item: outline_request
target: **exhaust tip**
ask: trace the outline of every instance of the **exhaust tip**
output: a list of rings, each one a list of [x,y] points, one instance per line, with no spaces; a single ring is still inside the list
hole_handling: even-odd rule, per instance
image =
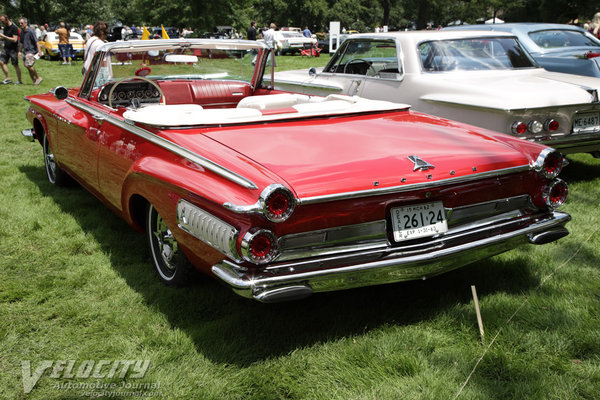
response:
[[[293,286],[288,286],[272,288],[269,288],[255,292],[253,296],[258,301],[265,303],[273,303],[289,301],[299,300],[310,296],[313,292],[309,286],[305,285],[295,285]]]
[[[569,231],[565,228],[558,228],[552,230],[539,233],[532,234],[528,234],[530,243],[540,245],[549,243],[557,240],[568,235]]]

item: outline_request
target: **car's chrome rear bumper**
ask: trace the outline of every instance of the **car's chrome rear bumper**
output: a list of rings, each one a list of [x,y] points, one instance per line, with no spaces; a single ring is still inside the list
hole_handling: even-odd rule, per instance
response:
[[[573,134],[567,136],[544,141],[542,140],[536,142],[555,148],[564,154],[585,153],[590,153],[600,151],[600,132],[595,132],[595,133],[579,135]]]
[[[377,249],[297,260],[281,263],[258,274],[253,274],[228,260],[212,266],[213,273],[231,287],[239,295],[265,302],[275,302],[305,297],[315,292],[330,291],[419,279],[437,275],[506,251],[525,243],[544,244],[568,235],[568,230],[563,226],[572,218],[566,213],[554,211],[528,223],[491,236],[481,235],[467,242],[451,245],[437,247],[416,253],[397,248]]]

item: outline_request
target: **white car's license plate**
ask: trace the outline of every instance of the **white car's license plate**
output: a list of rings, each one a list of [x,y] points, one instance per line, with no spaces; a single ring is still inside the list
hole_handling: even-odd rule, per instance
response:
[[[589,133],[596,132],[600,131],[600,113],[589,113],[575,116],[573,122],[573,134],[584,133]]]
[[[431,202],[433,203],[419,204],[401,207],[396,207],[391,209],[391,217],[395,242],[431,236],[448,231],[446,216],[442,202]]]

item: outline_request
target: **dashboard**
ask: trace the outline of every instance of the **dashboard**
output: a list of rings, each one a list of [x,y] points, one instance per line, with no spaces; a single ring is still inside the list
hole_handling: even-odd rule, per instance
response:
[[[111,102],[113,107],[122,106],[127,106],[131,105],[133,99],[137,99],[140,104],[145,104],[160,103],[161,95],[157,88],[149,82],[141,81],[132,81],[130,82],[124,82],[119,84],[112,93],[112,100]],[[107,83],[98,94],[98,101],[105,105],[109,105],[109,94],[115,83]]]

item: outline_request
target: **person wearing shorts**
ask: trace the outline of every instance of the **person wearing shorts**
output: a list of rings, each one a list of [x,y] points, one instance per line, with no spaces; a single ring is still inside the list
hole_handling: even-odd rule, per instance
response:
[[[63,64],[71,64],[72,54],[71,55],[72,47],[69,43],[69,38],[70,34],[66,26],[65,22],[60,21],[59,28],[55,30],[59,38],[59,42],[58,46],[63,60]]]
[[[23,56],[23,62],[29,73],[34,85],[38,85],[42,82],[42,78],[38,74],[34,67],[35,61],[42,55],[38,42],[36,33],[28,25],[28,20],[23,17],[19,19],[19,25],[22,31],[20,44],[19,45],[19,49]]]
[[[7,66],[9,60],[15,69],[17,77],[17,82],[14,84],[21,84],[21,71],[18,62],[18,53],[19,29],[10,20],[6,14],[0,16],[0,22],[4,27],[4,33],[0,35],[0,39],[4,40],[4,46],[0,55],[0,66],[5,75],[5,79],[0,83],[4,84],[8,84],[12,83]]]

